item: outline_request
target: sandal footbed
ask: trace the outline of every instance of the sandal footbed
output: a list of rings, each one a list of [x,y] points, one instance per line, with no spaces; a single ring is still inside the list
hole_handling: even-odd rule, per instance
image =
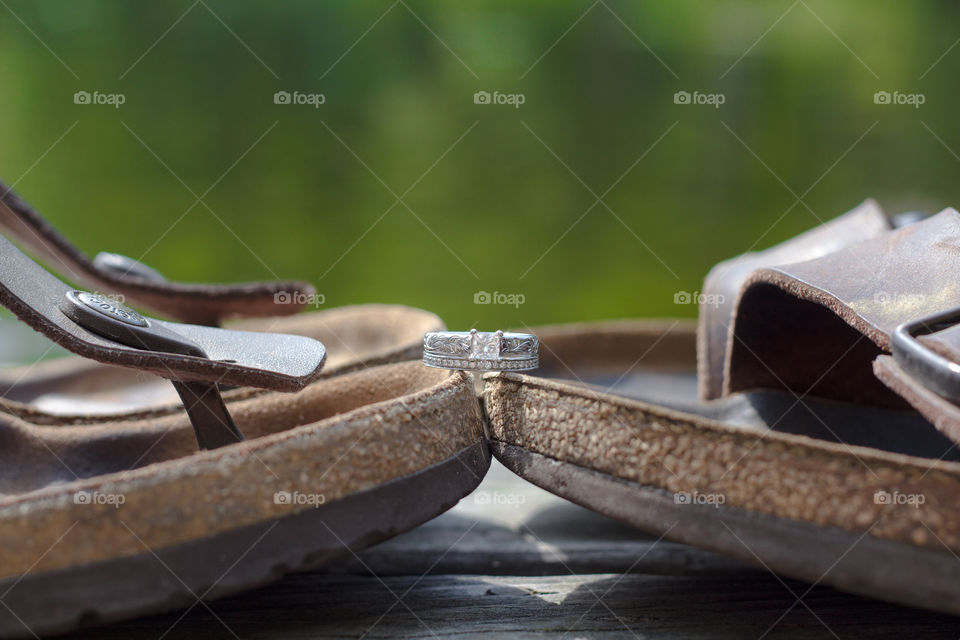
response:
[[[297,394],[266,393],[231,403],[231,413],[248,440],[216,450],[197,452],[191,425],[183,413],[130,421],[36,426],[9,413],[0,417],[2,447],[0,521],[0,577],[40,572],[140,553],[145,545],[155,550],[312,509],[310,504],[276,504],[273,494],[282,491],[322,495],[327,503],[436,464],[475,442],[483,435],[483,421],[470,376],[431,369],[414,362],[377,367],[319,381]],[[123,505],[77,503],[79,493],[124,496]]]
[[[813,437],[798,429],[791,434],[789,424],[763,424],[772,417],[759,411],[741,421],[710,418],[710,402],[695,413],[696,396],[680,400],[669,397],[679,372],[688,371],[691,382],[695,371],[695,331],[690,324],[619,322],[608,325],[602,323],[561,330],[537,330],[546,367],[541,373],[565,379],[551,379],[515,373],[485,375],[484,403],[492,439],[648,487],[672,492],[724,495],[728,507],[816,525],[937,550],[960,550],[960,513],[954,508],[960,495],[960,463]],[[821,418],[838,419],[861,412],[877,425],[893,419],[904,427],[906,441],[916,432],[929,439],[930,451],[948,453],[952,445],[913,412],[860,407],[805,398],[801,404],[791,395],[793,405],[814,405]],[[637,373],[648,385],[660,373],[667,380],[660,401],[631,399],[606,390],[636,386],[629,380]],[[923,496],[923,503],[878,504],[877,491]],[[584,345],[605,344],[612,361],[606,366]],[[754,408],[760,404],[753,394],[737,394]],[[590,385],[591,380],[612,380],[618,384]],[[588,360],[581,368],[580,353]]]

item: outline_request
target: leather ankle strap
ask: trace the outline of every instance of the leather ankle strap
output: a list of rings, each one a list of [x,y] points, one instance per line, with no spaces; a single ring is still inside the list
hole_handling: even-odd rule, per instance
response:
[[[185,283],[170,281],[146,266],[117,254],[102,254],[94,261],[72,244],[17,194],[0,181],[0,229],[65,277],[90,289],[120,294],[128,301],[160,315],[191,323],[218,326],[229,317],[260,317],[289,315],[300,311],[315,291],[311,284],[296,281],[225,284],[221,285]]]
[[[105,363],[149,372],[173,381],[196,431],[201,447],[221,446],[241,439],[219,395],[218,384],[297,392],[320,374],[326,355],[325,348],[319,341],[302,336],[228,330],[143,317],[116,301],[101,295],[78,292],[45,270],[5,238],[0,235],[0,303],[12,311],[22,321],[73,353]]]

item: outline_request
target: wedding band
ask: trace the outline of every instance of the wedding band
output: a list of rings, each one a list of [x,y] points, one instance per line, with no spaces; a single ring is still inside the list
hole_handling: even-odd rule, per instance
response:
[[[473,329],[469,332],[457,331],[429,332],[425,334],[423,346],[423,364],[432,367],[449,369],[495,371],[514,371],[536,369],[539,363],[538,352],[538,340],[535,335],[526,333],[482,332]]]

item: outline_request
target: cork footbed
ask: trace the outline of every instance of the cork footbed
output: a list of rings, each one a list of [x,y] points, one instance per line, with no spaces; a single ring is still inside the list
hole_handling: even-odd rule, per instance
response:
[[[323,497],[325,505],[442,462],[482,439],[483,423],[470,376],[433,369],[411,362],[377,367],[315,382],[298,394],[265,393],[231,403],[231,413],[248,440],[214,450],[198,452],[187,416],[178,414],[124,421],[98,421],[37,425],[9,411],[0,414],[0,543],[0,578],[44,572],[157,550],[314,509],[315,504],[276,503],[274,494],[283,491]],[[389,527],[376,513],[364,514],[371,529]],[[95,496],[124,496],[120,506],[106,498]]]
[[[36,420],[45,420],[44,413],[60,417],[104,415],[127,417],[149,410],[178,411],[180,402],[173,388],[167,381],[151,374],[103,364],[70,355],[31,365],[0,370],[0,395],[19,411],[29,413]],[[302,335],[320,340],[327,349],[327,360],[320,377],[329,377],[375,365],[412,359],[419,357],[424,332],[442,330],[444,326],[438,316],[427,311],[399,305],[365,304],[274,318],[237,321],[228,326],[232,329]],[[224,393],[225,401],[246,392]]]
[[[493,441],[492,450],[517,472],[545,488],[598,509],[608,498],[600,490],[592,497],[577,494],[576,468],[595,474],[612,482],[631,482],[634,490],[683,500],[690,495],[724,503],[706,505],[720,514],[772,519],[787,526],[812,527],[816,536],[831,531],[849,534],[851,545],[862,536],[940,555],[954,578],[960,573],[953,554],[960,551],[960,468],[953,445],[913,410],[873,409],[807,397],[801,402],[787,391],[742,392],[717,401],[698,402],[696,392],[695,327],[685,323],[618,322],[539,329],[542,367],[537,376],[518,374],[485,375],[484,403]],[[796,569],[798,548],[773,535],[747,549],[737,541],[724,547],[715,530],[703,529],[691,535],[666,535],[756,562],[758,557],[773,570],[809,579]],[[960,589],[948,601],[917,602],[907,591],[925,583],[916,563],[887,549],[871,562],[887,562],[904,574],[914,570],[915,581],[901,580],[902,602],[960,612]],[[650,503],[634,516],[622,511],[613,515],[660,534],[668,531],[670,511]],[[857,583],[859,592],[895,600],[887,584],[882,590],[860,576],[828,576],[823,581],[846,589]],[[532,461],[505,460],[506,450],[548,458],[569,470],[534,474]],[[889,495],[923,496],[923,503],[880,504],[874,497],[879,490]]]

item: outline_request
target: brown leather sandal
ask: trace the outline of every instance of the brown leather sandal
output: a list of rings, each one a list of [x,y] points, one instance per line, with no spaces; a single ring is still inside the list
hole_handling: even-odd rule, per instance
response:
[[[271,282],[228,284],[196,284],[171,281],[147,265],[116,253],[99,253],[92,261],[13,191],[0,182],[0,230],[63,277],[92,291],[107,292],[115,299],[165,317],[192,324],[219,326],[227,322],[231,328],[247,331],[263,331],[304,335],[320,341],[327,347],[327,362],[320,377],[327,377],[376,365],[419,358],[424,332],[444,329],[443,322],[434,313],[401,305],[365,304],[304,313],[299,313],[316,297],[313,286],[303,282]],[[162,380],[146,375],[131,377],[127,371],[76,358],[60,358],[28,367],[0,370],[0,392],[5,398],[59,414],[115,413],[122,408],[157,408],[176,404],[177,398]]]
[[[186,410],[158,409],[117,417],[58,417],[25,404],[0,399],[0,620],[0,636],[34,636],[200,603],[273,580],[290,571],[312,567],[414,527],[449,508],[478,484],[488,465],[482,418],[471,379],[464,374],[431,369],[412,362],[371,367],[318,380],[327,354],[322,343],[305,336],[239,331],[147,318],[108,298],[71,289],[0,236],[0,303],[31,327],[78,356],[171,381]],[[237,386],[231,401],[222,400],[220,385]]]
[[[494,455],[522,477],[584,506],[674,540],[720,552],[788,576],[894,602],[960,615],[960,450],[960,327],[960,288],[960,214],[951,209],[921,221],[890,220],[870,200],[840,218],[777,247],[722,263],[709,274],[702,296],[699,332],[685,323],[623,322],[540,329],[541,367],[538,376],[510,373],[486,375],[484,397]]]

